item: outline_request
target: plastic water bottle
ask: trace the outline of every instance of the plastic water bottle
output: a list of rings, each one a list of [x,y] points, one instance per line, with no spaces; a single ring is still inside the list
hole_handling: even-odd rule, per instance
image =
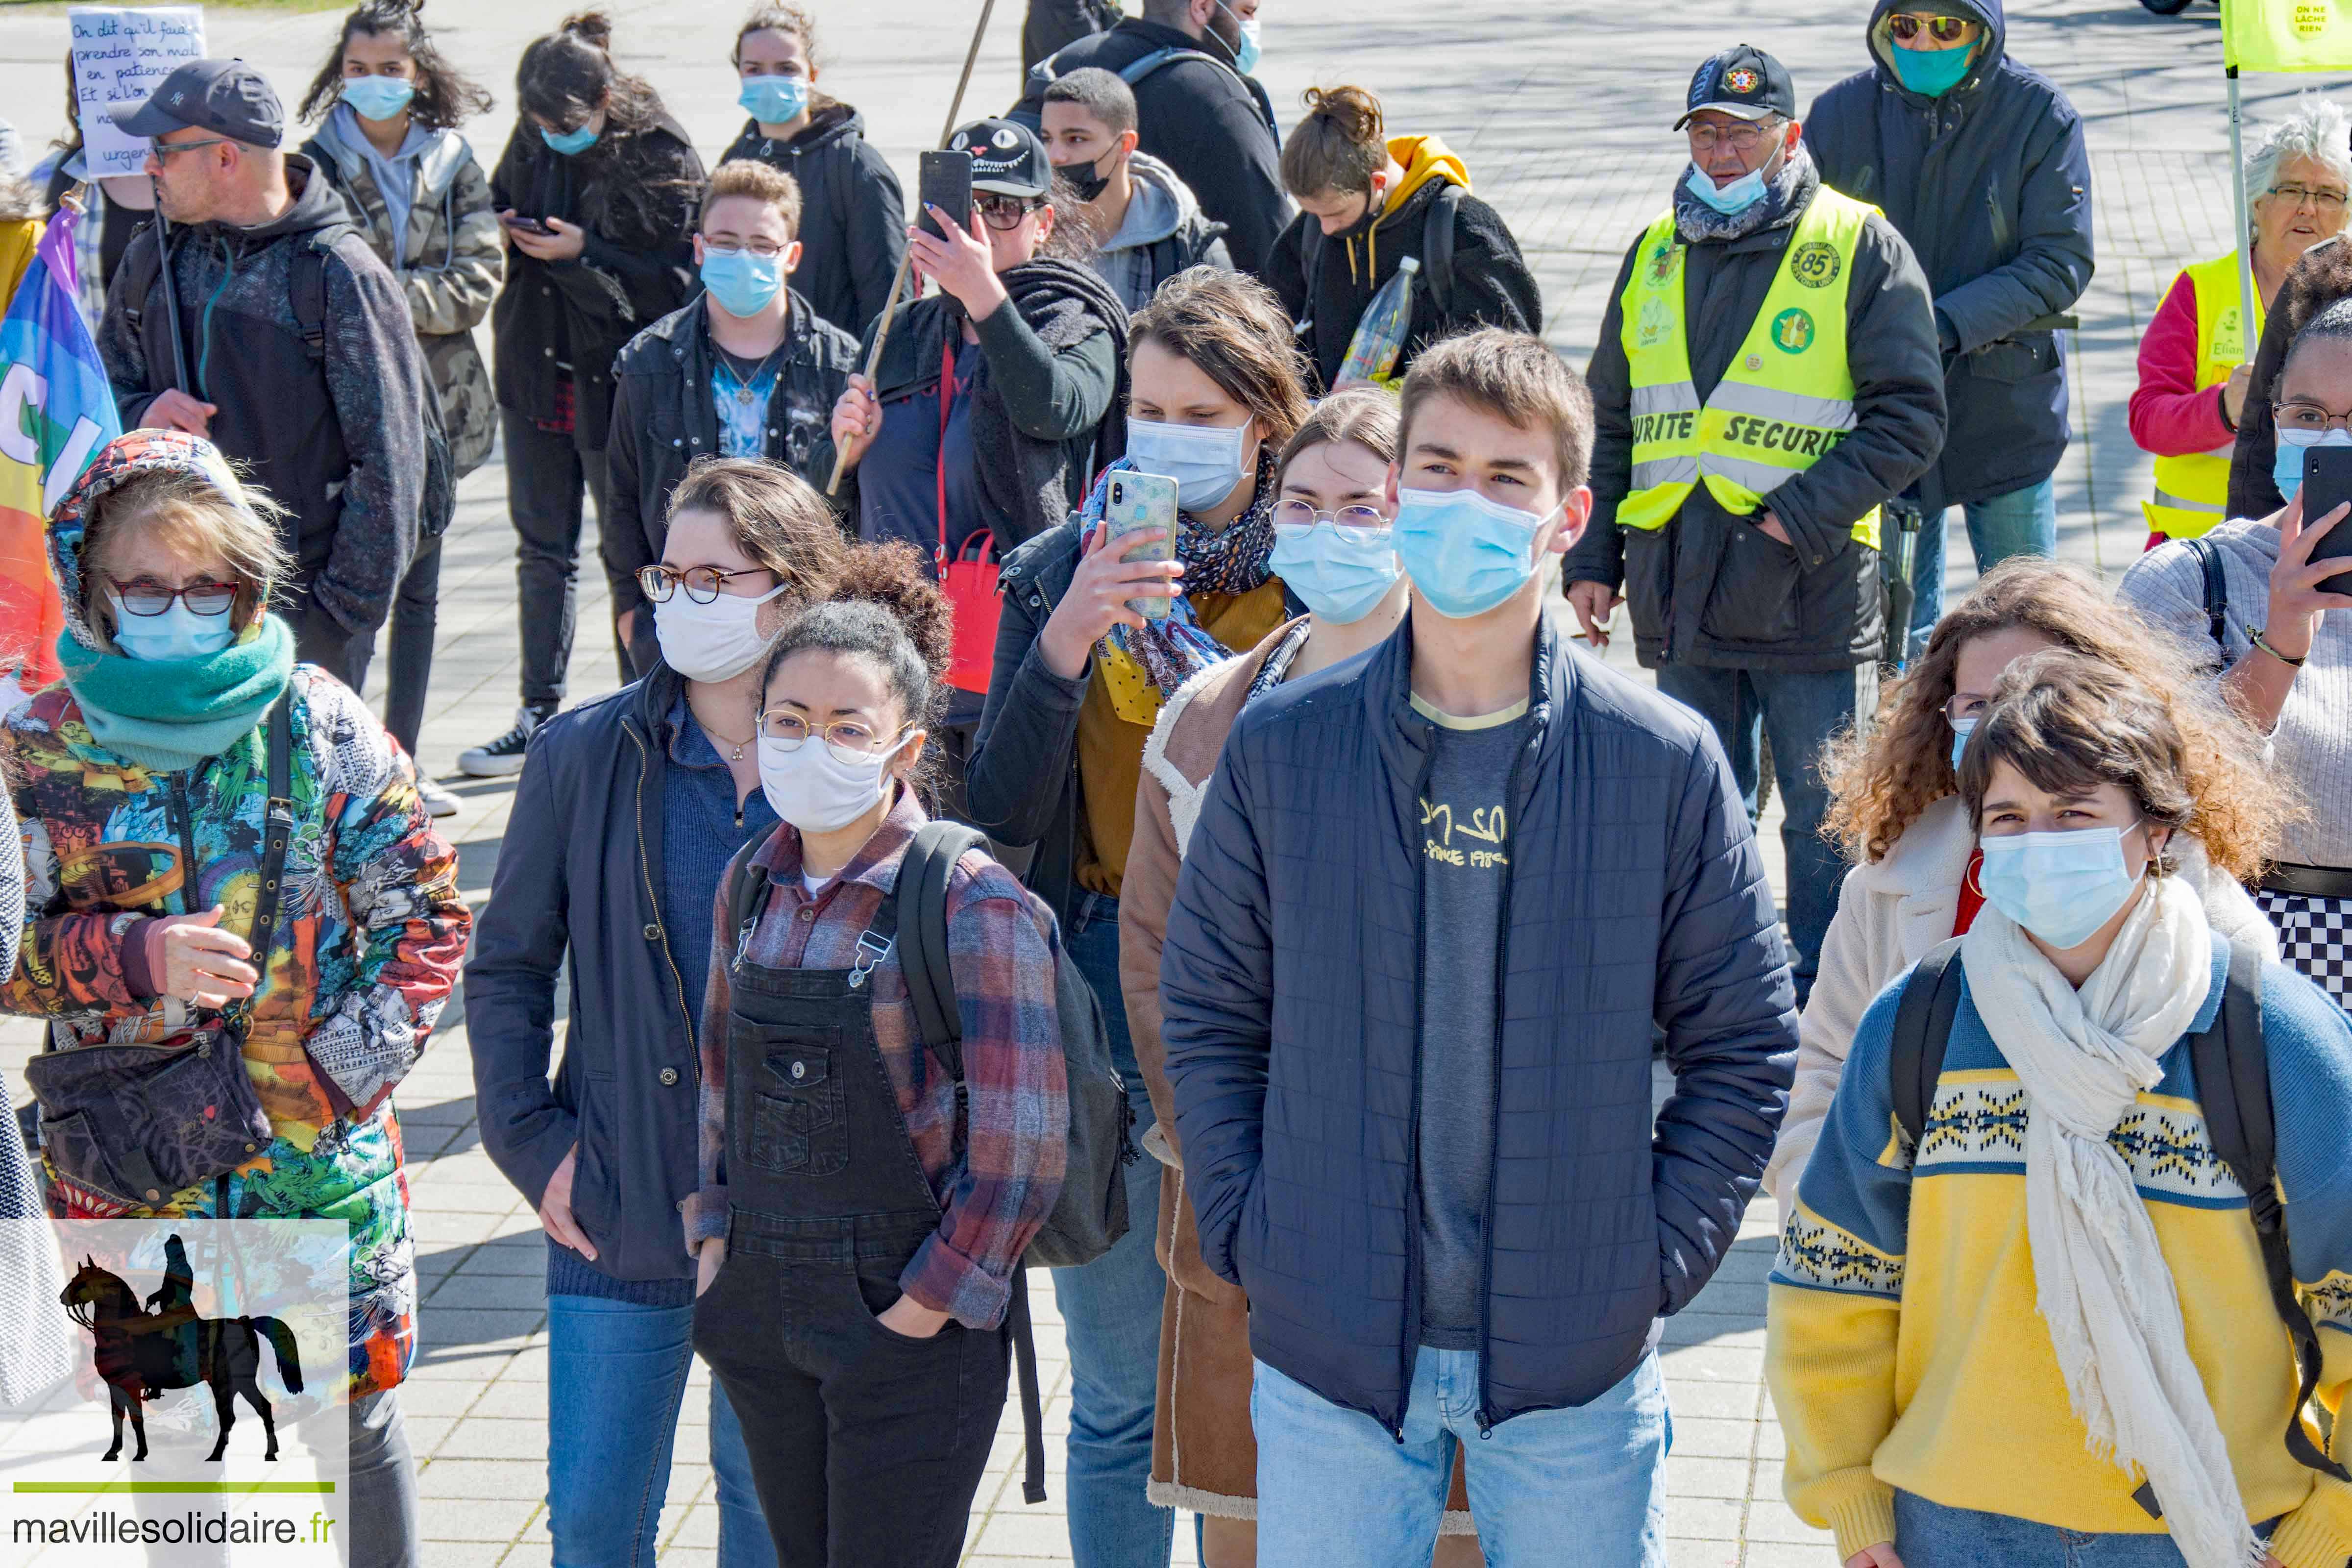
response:
[[[1367,383],[1384,384],[1393,374],[1410,329],[1412,284],[1420,266],[1417,258],[1408,255],[1400,259],[1397,270],[1374,296],[1357,326],[1335,383],[1335,389]]]

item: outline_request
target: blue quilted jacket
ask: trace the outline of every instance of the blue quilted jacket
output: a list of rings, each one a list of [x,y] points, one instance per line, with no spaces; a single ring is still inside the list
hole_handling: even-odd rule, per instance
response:
[[[1567,647],[1547,620],[1538,637],[1528,741],[1511,771],[1496,1124],[1481,1343],[1481,1426],[1534,1410],[1583,1405],[1622,1380],[1654,1342],[1655,1320],[1686,1305],[1722,1259],[1770,1152],[1790,1078],[1798,1024],[1771,890],[1726,762],[1703,721]],[[1420,1318],[1414,1242],[1422,847],[1417,805],[1433,754],[1433,727],[1410,709],[1411,623],[1372,652],[1253,702],[1234,727],[1189,846],[1167,931],[1161,983],[1168,1068],[1205,1260],[1248,1292],[1254,1354],[1328,1399],[1402,1430]],[[1663,1026],[1676,1091],[1652,1117],[1652,1020]]]

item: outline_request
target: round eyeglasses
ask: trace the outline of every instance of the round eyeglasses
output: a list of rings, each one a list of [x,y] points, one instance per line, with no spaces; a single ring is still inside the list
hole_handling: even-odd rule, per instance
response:
[[[137,616],[159,616],[169,611],[175,601],[184,601],[191,614],[212,618],[227,613],[234,604],[240,586],[234,583],[208,581],[176,586],[143,576],[126,581],[110,577],[107,580],[122,611]]]
[[[1328,521],[1344,536],[1369,542],[1372,536],[1385,533],[1391,524],[1378,510],[1369,505],[1352,504],[1331,510],[1321,510],[1303,500],[1280,500],[1273,510],[1272,521],[1276,531],[1301,536],[1320,521]]]
[[[820,735],[835,756],[845,763],[861,763],[912,730],[911,724],[886,736],[875,725],[860,720],[845,719],[814,727],[803,714],[784,707],[764,710],[758,718],[758,737],[786,752],[796,752],[813,735]]]
[[[635,575],[640,589],[647,600],[656,604],[667,603],[681,585],[692,603],[707,605],[714,602],[729,582],[739,578],[783,576],[765,567],[729,571],[705,565],[680,570],[661,564],[652,564],[640,568]]]

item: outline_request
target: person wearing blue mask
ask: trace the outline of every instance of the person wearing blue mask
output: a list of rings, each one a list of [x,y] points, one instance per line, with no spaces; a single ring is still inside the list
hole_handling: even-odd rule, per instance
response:
[[[1786,808],[1787,909],[1800,1000],[1807,994],[1844,866],[1819,832],[1829,801],[1814,760],[1824,743],[1873,711],[1880,658],[1894,658],[1882,605],[1883,508],[1932,464],[1943,442],[1944,389],[1928,290],[1907,243],[1882,216],[1825,184],[1812,163],[1789,73],[1769,53],[1740,44],[1701,64],[1679,121],[1690,154],[1671,202],[1629,249],[1612,292],[1589,373],[1596,410],[1595,521],[1564,559],[1565,592],[1588,637],[1605,647],[1614,607],[1629,601],[1636,658],[1665,693],[1706,715],[1724,745],[1752,816],[1759,807],[1762,741],[1768,735]]]
[[[1412,600],[1403,625],[1368,654],[1267,694],[1241,711],[1190,833],[1160,955],[1160,1021],[1182,1169],[1206,1269],[1249,1299],[1258,1562],[1426,1568],[1441,1530],[1457,1452],[1485,1562],[1510,1568],[1560,1561],[1562,1521],[1574,1521],[1577,1560],[1651,1568],[1664,1564],[1665,1391],[1654,1350],[1657,1317],[1678,1310],[1714,1274],[1769,1152],[1797,1037],[1793,997],[1761,856],[1722,753],[1697,716],[1570,647],[1546,611],[1541,559],[1571,544],[1591,516],[1592,405],[1582,383],[1539,338],[1488,328],[1433,344],[1408,372],[1384,499]],[[1675,1093],[1654,1117],[1651,1039],[1661,1027]]]
[[[1877,0],[1865,30],[1871,66],[1823,91],[1806,116],[1806,136],[1827,184],[1881,211],[1911,245],[1932,290],[1948,404],[1948,435],[1939,459],[1906,493],[1922,518],[1911,570],[1912,612],[1903,650],[1916,657],[1943,603],[1948,508],[1960,509],[1979,574],[2014,554],[2053,555],[2057,541],[2053,474],[2071,439],[2063,351],[2049,319],[2072,310],[2092,279],[2094,254],[2090,172],[2081,118],[2053,82],[2008,54],[2001,0]]]
[[[803,194],[799,236],[804,251],[793,284],[819,316],[855,336],[863,333],[883,309],[907,242],[904,200],[898,177],[882,152],[867,139],[859,110],[823,92],[815,26],[810,13],[799,4],[762,4],[740,25],[731,58],[740,84],[737,101],[751,117],[720,160],[756,159],[790,174]]]
[[[1801,1519],[1832,1532],[1845,1568],[2008,1568],[2067,1563],[2316,1568],[2337,1563],[2352,1529],[2352,1490],[2305,1413],[2341,1405],[2347,1369],[2322,1347],[2346,1325],[2340,1283],[2352,1269],[2342,1130],[2352,1108],[2352,1023],[2312,981],[2212,925],[2199,889],[2177,872],[2183,836],[2196,834],[2219,874],[2249,877],[2299,807],[2252,729],[2207,689],[2168,692],[2101,658],[2048,650],[2013,664],[1996,684],[1958,771],[1959,795],[1981,851],[1984,904],[1965,936],[1940,945],[1873,1002],[1796,1195],[1769,1285],[1765,1373],[1788,1439],[1782,1489]]]
[[[856,339],[819,317],[797,288],[803,195],[790,175],[764,163],[740,158],[719,164],[712,174],[694,247],[704,294],[641,331],[615,359],[614,408],[608,456],[612,510],[600,533],[602,556],[635,666],[648,670],[657,652],[650,607],[635,582],[640,570],[663,559],[671,496],[695,462],[711,456],[764,458],[821,487],[830,472],[813,459],[825,443],[825,422],[858,365]]]
[[[497,431],[497,410],[488,372],[472,331],[487,317],[504,274],[505,252],[487,177],[457,123],[489,110],[492,100],[438,50],[411,0],[366,0],[346,15],[339,39],[302,101],[299,114],[320,127],[301,150],[352,206],[372,247],[401,282],[437,403],[456,475],[461,478],[488,460]],[[392,608],[386,725],[415,757],[432,668],[443,534],[421,535]],[[462,804],[455,794],[421,774],[419,789],[436,817],[455,815]]]
[[[611,22],[601,12],[586,12],[526,47],[517,71],[518,122],[492,174],[491,189],[509,247],[509,279],[493,309],[495,391],[499,407],[509,516],[516,530],[520,705],[509,730],[458,754],[460,770],[480,778],[520,773],[530,734],[562,705],[572,648],[584,502],[593,499],[602,531],[614,527],[608,461],[615,356],[639,331],[687,303],[698,274],[692,237],[707,176],[690,139],[647,82],[620,70],[610,53]],[[634,601],[625,579],[612,582],[616,658],[624,681],[638,674],[617,614]]]

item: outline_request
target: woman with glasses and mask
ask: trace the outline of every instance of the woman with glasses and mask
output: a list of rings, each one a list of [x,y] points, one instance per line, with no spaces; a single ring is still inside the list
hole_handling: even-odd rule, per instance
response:
[[[2129,426],[2136,444],[2157,457],[2154,499],[2142,504],[2151,528],[2148,549],[2173,538],[2200,537],[2225,520],[2232,446],[2246,411],[2256,343],[2287,275],[2308,249],[2343,232],[2352,182],[2352,122],[2342,109],[2316,93],[2305,93],[2283,119],[2262,129],[2246,159],[2245,185],[2252,197],[2251,255],[2255,301],[2252,331],[2242,328],[2239,252],[2234,248],[2181,269],[2149,322],[2138,351],[2138,383],[2129,401]]]
[[[2195,833],[2218,871],[2250,874],[2294,808],[2252,731],[2217,702],[2191,727],[2185,700],[2103,660],[2045,650],[2013,664],[1996,683],[1962,756],[1958,789],[1982,856],[1983,905],[1961,941],[1886,988],[1863,1016],[1847,1073],[1800,1179],[1769,1287],[1765,1371],[1788,1438],[1783,1489],[1800,1518],[1832,1531],[1845,1568],[2338,1568],[2352,1537],[2352,1485],[2327,1455],[2307,1405],[2339,1410],[2351,1372],[2328,1341],[2347,1331],[2352,1230],[2343,1129],[2352,1115],[2352,1022],[2305,977],[2214,929],[2198,890],[2174,873],[2182,834]],[[2268,1161],[2239,1131],[2260,1102]]]
[[[534,1205],[546,1232],[551,1345],[548,1520],[560,1563],[587,1564],[650,1563],[690,1353],[693,1272],[678,1239],[678,1206],[696,1188],[697,1050],[714,896],[730,857],[774,827],[753,739],[761,664],[782,627],[806,605],[856,588],[877,566],[877,552],[849,545],[819,493],[785,469],[757,458],[703,458],[671,493],[661,555],[635,581],[661,658],[636,684],[564,715],[533,740],[468,970],[467,994],[483,1142],[502,1171]],[[714,1389],[709,1443],[719,1489],[721,1568],[754,1568],[773,1562],[735,1414]],[[569,1020],[560,1072],[548,1083],[560,989]]]
[[[908,848],[926,822],[923,769],[951,646],[950,609],[919,554],[896,543],[877,551],[877,569],[793,621],[759,669],[756,763],[761,789],[778,818],[703,914],[711,958],[702,1014],[700,1187],[684,1205],[683,1243],[698,1258],[692,1340],[739,1414],[780,1560],[789,1568],[950,1568],[962,1558],[971,1502],[988,1461],[1007,1393],[1014,1288],[1023,1253],[1058,1199],[1068,1159],[1068,1082],[1056,1005],[1056,965],[1065,962],[1050,912],[1005,869],[977,847],[960,856],[945,886],[943,922],[961,1030],[961,1078],[923,1046],[898,954],[910,915],[895,898]]]
[[[639,571],[661,559],[670,495],[693,462],[709,456],[766,458],[821,485],[829,475],[813,467],[811,455],[824,444],[825,424],[856,364],[856,341],[819,316],[798,288],[803,199],[792,176],[761,163],[740,158],[717,166],[705,197],[694,248],[703,294],[638,333],[614,363],[614,399],[608,452],[612,514],[602,522],[600,546],[622,630],[635,668],[649,670],[657,656],[652,609],[635,586]]]
[[[295,662],[293,632],[266,607],[289,569],[270,500],[239,482],[209,441],[176,431],[137,429],[108,444],[54,511],[47,538],[66,623],[55,649],[65,676],[32,697],[0,730],[0,758],[25,834],[27,892],[16,963],[0,992],[0,1010],[47,1021],[47,1049],[26,1067],[40,1103],[49,1213],[61,1219],[327,1219],[349,1228],[349,1342],[300,1347],[305,1381],[349,1410],[350,1483],[340,1523],[356,1568],[408,1568],[421,1561],[415,1471],[396,1397],[418,1345],[407,1177],[391,1095],[424,1051],[457,976],[470,921],[451,846],[432,827],[407,758],[352,691],[315,666]]]
[[[1815,986],[1803,1010],[1794,1085],[1764,1184],[1788,1216],[1804,1165],[1821,1134],[1865,1011],[1886,984],[1941,942],[1966,934],[1984,902],[1981,856],[1958,786],[1963,752],[2001,675],[2017,659],[2055,648],[2137,673],[2159,693],[2194,694],[2199,685],[2191,654],[2127,605],[2111,602],[2092,578],[2074,567],[2030,559],[2003,563],[1939,619],[1925,654],[1883,691],[1875,722],[1833,744],[1822,765],[1832,797],[1826,826],[1851,861],[1824,942]],[[2208,921],[2225,936],[2277,955],[2270,926],[2233,875],[2215,868],[2193,834],[2181,834],[2173,845],[2177,876],[2202,897]],[[2199,714],[2176,715],[2184,730],[2198,733]]]
[[[2263,734],[2266,764],[2305,805],[2263,870],[2257,900],[2276,928],[2282,956],[2352,1008],[2352,560],[2320,552],[2322,542],[2341,551],[2351,525],[2342,504],[2307,517],[2302,492],[2305,456],[2315,449],[2352,444],[2352,300],[2338,300],[2297,331],[2277,377],[2271,413],[2277,443],[2272,475],[2286,503],[2268,518],[2229,521],[2197,542],[2171,544],[2144,555],[2124,574],[2119,598],[2200,648],[2219,672],[2221,692]],[[2211,552],[2221,602],[2209,614],[2209,567],[2200,550]]]
[[[1276,572],[1276,457],[1308,416],[1304,362],[1274,292],[1248,275],[1198,267],[1168,280],[1129,331],[1128,454],[1097,479],[1080,511],[1007,560],[992,681],[968,776],[971,819],[1001,843],[1036,847],[1028,881],[1055,910],[1073,960],[1097,992],[1139,1128],[1150,1127],[1154,1111],[1129,1037],[1120,981],[1120,899],[1147,742],[1162,706],[1195,674],[1262,640],[1304,610]],[[1139,1225],[1106,1256],[1085,1267],[1054,1271],[1075,1377],[1067,1469],[1074,1559],[1089,1565],[1166,1561],[1173,1515],[1148,1497],[1163,1279],[1148,1227]],[[1104,518],[1112,484],[1139,470],[1176,480],[1177,538],[1141,529],[1111,542]],[[1160,1185],[1152,1163],[1139,1161],[1128,1170],[1130,1213],[1151,1213]],[[1167,615],[1148,619],[1141,601],[1165,596]]]

